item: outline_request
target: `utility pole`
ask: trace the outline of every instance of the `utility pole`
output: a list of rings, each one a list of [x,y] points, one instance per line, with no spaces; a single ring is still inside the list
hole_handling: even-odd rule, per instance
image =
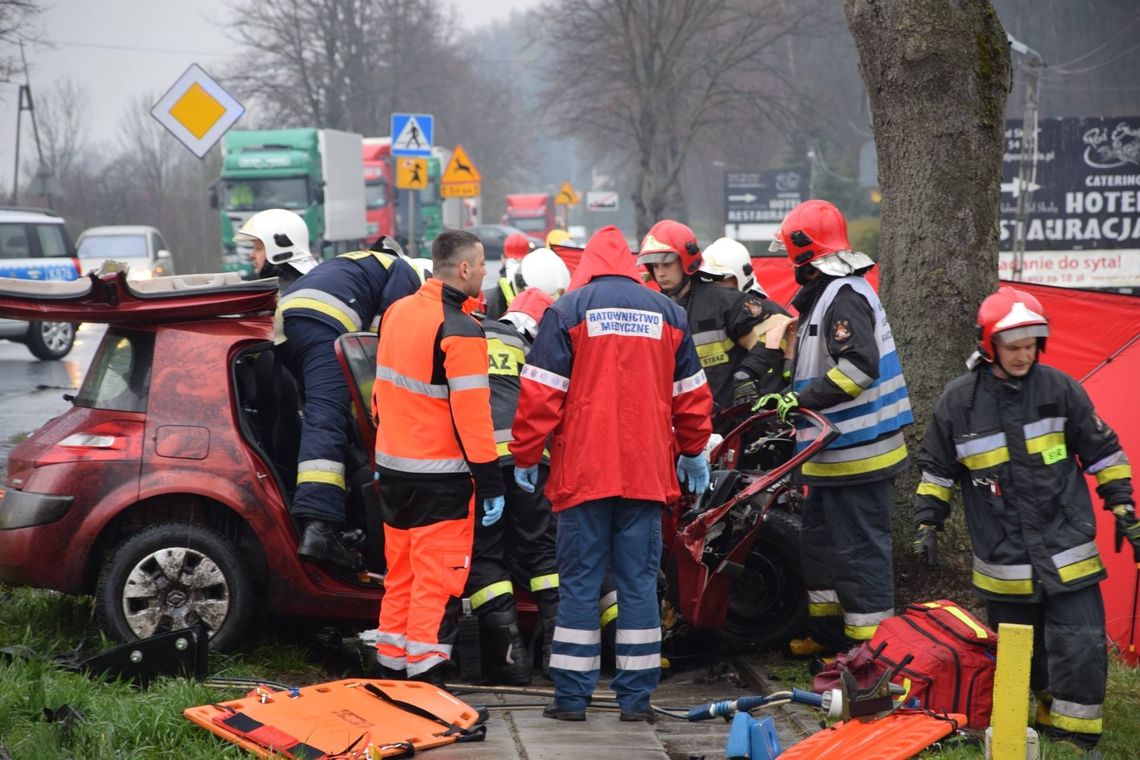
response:
[[[1041,55],[1009,35],[1012,50],[1026,57],[1025,72],[1025,104],[1022,123],[1022,135],[1018,174],[1015,186],[1017,205],[1014,228],[1012,281],[1020,281],[1023,272],[1028,222],[1027,218],[1031,205],[1033,191],[1035,186],[1038,150],[1037,140],[1038,132],[1038,103],[1040,71],[1045,65]]]
[[[23,41],[20,41],[20,47],[25,77],[25,84],[19,85],[17,119],[15,141],[15,159],[12,198],[12,204],[17,206],[19,201],[20,153],[20,142],[22,115],[24,111],[28,111],[31,116],[34,136],[39,164],[36,176],[43,183],[42,190],[46,205],[51,206],[51,198],[47,172],[43,160],[42,148],[37,125],[30,86],[30,81]]]

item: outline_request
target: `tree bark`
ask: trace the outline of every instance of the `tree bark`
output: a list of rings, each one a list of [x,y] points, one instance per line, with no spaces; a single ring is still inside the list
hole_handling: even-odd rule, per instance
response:
[[[946,382],[965,371],[963,361],[975,347],[974,326],[977,304],[997,286],[1000,193],[1005,107],[1011,80],[1009,45],[1003,28],[989,0],[844,0],[847,22],[858,49],[860,68],[870,100],[882,196],[880,253],[882,293],[911,395],[916,423],[909,431],[911,453],[915,455],[934,406]],[[896,483],[895,544],[910,536],[916,468],[910,474]]]

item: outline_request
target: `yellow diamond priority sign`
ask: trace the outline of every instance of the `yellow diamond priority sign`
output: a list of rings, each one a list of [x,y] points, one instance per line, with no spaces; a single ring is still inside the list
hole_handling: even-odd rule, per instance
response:
[[[197,156],[202,159],[210,149],[244,113],[244,107],[197,64],[192,64],[154,106],[151,110],[152,116]]]

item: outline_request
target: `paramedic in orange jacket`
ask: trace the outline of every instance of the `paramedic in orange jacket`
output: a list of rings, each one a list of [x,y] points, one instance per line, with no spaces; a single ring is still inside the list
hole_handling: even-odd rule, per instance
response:
[[[379,620],[378,657],[385,675],[443,683],[455,638],[458,607],[470,569],[476,504],[482,505],[482,524],[491,525],[503,514],[504,490],[491,416],[486,338],[480,324],[472,315],[485,273],[483,246],[473,234],[447,229],[432,244],[433,279],[389,308],[381,324],[372,410],[378,422],[375,457],[383,517],[388,571]]]

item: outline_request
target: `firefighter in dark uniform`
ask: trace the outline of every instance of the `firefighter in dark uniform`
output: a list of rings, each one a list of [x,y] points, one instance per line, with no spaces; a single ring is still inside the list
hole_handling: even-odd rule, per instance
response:
[[[538,288],[531,287],[518,294],[501,320],[483,320],[488,350],[492,418],[506,493],[505,519],[489,526],[476,525],[474,556],[465,594],[479,621],[483,675],[488,682],[521,685],[530,681],[530,661],[519,633],[512,580],[530,591],[536,600],[543,629],[543,666],[547,669],[559,598],[555,543],[555,525],[549,502],[542,493],[549,471],[549,457],[545,455],[539,469],[539,486],[533,494],[520,489],[513,479],[514,459],[508,448],[520,395],[520,375],[542,315],[554,299]]]
[[[1140,562],[1140,525],[1135,516],[1130,466],[1114,432],[1099,418],[1082,386],[1060,370],[1036,363],[1048,335],[1048,322],[1040,303],[1030,294],[1005,285],[983,302],[978,313],[979,352],[969,362],[972,370],[952,381],[944,390],[925,435],[919,461],[922,475],[916,498],[916,551],[937,566],[937,534],[949,513],[952,487],[959,484],[973,549],[972,583],[986,603],[992,628],[1006,622],[1030,625],[1035,629],[1031,685],[1038,697],[1036,724],[1047,736],[1091,749],[1101,736],[1106,680],[1105,615],[1098,582],[1107,576],[1095,542],[1095,517],[1083,472],[1095,476],[1099,496],[1116,517],[1117,549],[1126,538]]]
[[[376,329],[381,315],[392,302],[419,289],[419,280],[414,270],[401,258],[395,242],[388,250],[348,252],[316,266],[287,286],[279,302],[275,318],[275,341],[287,367],[301,385],[304,402],[297,466],[296,488],[289,511],[302,525],[298,557],[353,568],[359,565],[359,557],[344,542],[346,482],[345,466],[350,400],[347,382],[335,353],[335,339],[348,332]],[[269,248],[308,252],[308,232],[303,220],[293,212],[278,209],[258,213],[246,223],[264,244],[270,262],[280,255]]]
[[[885,311],[863,274],[874,265],[870,258],[851,249],[844,217],[835,206],[823,200],[809,200],[794,208],[782,222],[772,250],[786,250],[794,266],[796,279],[802,287],[792,303],[801,315],[792,372],[792,392],[762,398],[756,408],[776,406],[782,418],[799,405],[819,411],[838,428],[840,435],[801,466],[800,476],[810,487],[802,518],[801,550],[808,603],[810,639],[791,642],[795,653],[836,652],[872,638],[878,623],[894,614],[890,511],[894,476],[906,466],[907,453],[902,429],[913,422],[908,392]],[[797,432],[797,451],[805,448],[812,433],[803,422]]]
[[[746,293],[725,288],[698,276],[703,256],[690,227],[673,220],[663,220],[653,226],[642,242],[637,263],[647,266],[661,291],[685,309],[701,363],[709,383],[717,411],[754,399],[759,395],[784,388],[785,335],[795,320],[775,302]]]

